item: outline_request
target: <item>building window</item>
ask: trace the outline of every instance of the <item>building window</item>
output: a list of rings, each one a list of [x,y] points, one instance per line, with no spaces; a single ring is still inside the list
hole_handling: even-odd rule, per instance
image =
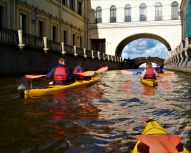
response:
[[[67,0],[62,0],[62,4],[64,5],[67,5]]]
[[[76,42],[75,44],[76,39],[75,41],[76,37],[74,33],[73,36],[73,46],[75,46]]]
[[[53,41],[57,41],[57,29],[54,25],[52,28],[52,39]]]
[[[68,44],[68,32],[64,30],[64,44]]]
[[[81,15],[82,15],[82,2],[80,1],[78,1],[78,14]]]
[[[27,25],[28,27],[27,22],[27,16],[24,14],[20,13],[20,29],[22,29],[23,33],[27,33],[28,32],[28,28]]]
[[[142,3],[140,6],[140,21],[146,21],[146,4]]]
[[[96,9],[96,21],[94,22],[98,23],[102,23],[102,8],[98,6]]]
[[[3,28],[3,6],[0,6],[0,29]]]
[[[44,35],[44,23],[42,21],[38,21],[38,36],[43,37]]]
[[[162,20],[162,5],[159,1],[157,4],[156,2],[155,9],[155,20],[157,21]]]
[[[131,7],[128,3],[125,7],[125,22],[131,22]]]
[[[110,23],[115,23],[116,21],[116,7],[115,6],[111,6],[110,11]]]
[[[73,10],[75,10],[75,0],[70,0],[70,8]]]
[[[172,2],[171,7],[171,19],[174,20],[178,20],[178,2],[174,2],[176,1]]]

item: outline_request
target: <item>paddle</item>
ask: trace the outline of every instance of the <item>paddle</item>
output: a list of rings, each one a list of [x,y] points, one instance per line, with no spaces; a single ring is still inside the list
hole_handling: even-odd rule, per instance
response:
[[[45,76],[47,75],[25,75],[25,78],[29,79],[33,79],[40,78]]]
[[[104,72],[108,70],[108,67],[106,65],[105,67],[101,67],[101,68],[95,71],[95,73],[100,73]]]
[[[89,76],[93,76],[95,73],[95,71],[84,71],[86,72],[77,73],[77,75],[85,77]]]
[[[121,70],[121,72],[122,74],[131,75],[133,74],[133,72],[125,70]]]
[[[95,73],[98,73],[96,74],[104,72],[108,70],[108,69],[107,65],[106,67],[103,67],[95,71],[92,70],[79,73],[75,74],[83,77],[86,77],[95,75]]]

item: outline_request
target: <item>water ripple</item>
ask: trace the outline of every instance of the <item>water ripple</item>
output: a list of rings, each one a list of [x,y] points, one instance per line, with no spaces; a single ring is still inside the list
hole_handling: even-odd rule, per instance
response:
[[[159,86],[155,88],[146,87],[140,83],[138,75],[125,75],[120,73],[120,71],[108,71],[103,77],[101,82],[90,87],[84,87],[70,90],[42,97],[37,97],[33,99],[22,99],[16,91],[19,78],[10,78],[1,80],[0,105],[1,125],[0,130],[2,130],[0,144],[0,152],[8,153],[10,152],[31,153],[36,152],[57,153],[64,152],[69,153],[88,152],[86,153],[108,152],[122,153],[131,151],[135,143],[135,135],[140,134],[145,126],[145,121],[150,115],[157,119],[167,131],[173,134],[177,134],[183,137],[183,141],[190,150],[191,143],[191,85],[190,76],[182,73],[178,73],[170,77],[163,77],[159,78]]]

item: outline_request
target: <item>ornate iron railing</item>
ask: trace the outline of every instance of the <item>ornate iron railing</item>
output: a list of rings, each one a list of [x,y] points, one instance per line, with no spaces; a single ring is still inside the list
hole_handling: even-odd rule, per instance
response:
[[[65,53],[70,54],[75,54],[75,56],[80,56],[92,58],[99,59],[107,59],[107,54],[102,55],[104,54],[101,51],[99,55],[97,51],[87,50],[86,51],[86,55],[84,56],[84,49],[68,45],[69,44],[64,44],[64,49]],[[0,28],[0,43],[5,44],[17,45],[19,44],[18,31],[10,29],[4,28]],[[44,47],[44,45],[43,38],[33,35],[25,33],[22,36],[22,42],[25,46],[38,49],[43,49]],[[49,51],[58,52],[62,53],[61,44],[60,42],[56,42],[51,40],[47,40],[47,49],[48,47]],[[76,50],[76,54],[75,53],[75,48]],[[109,56],[110,58],[111,60],[111,56]]]

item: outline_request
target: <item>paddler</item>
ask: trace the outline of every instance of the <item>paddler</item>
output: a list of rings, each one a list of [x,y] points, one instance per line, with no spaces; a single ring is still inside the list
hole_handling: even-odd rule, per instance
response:
[[[143,79],[156,79],[156,78],[158,75],[154,68],[153,69],[152,64],[153,63],[149,62],[147,64],[146,62],[146,67],[142,73],[141,76]]]
[[[65,64],[65,60],[64,58],[60,58],[58,61],[58,65],[55,67],[51,69],[51,71],[46,74],[46,78],[47,77],[49,78],[53,76],[54,82],[53,84],[56,85],[62,85],[69,84],[74,82],[74,77],[72,71],[70,69],[69,70]]]
[[[82,80],[86,77],[84,77],[77,74],[84,72],[84,70],[81,65],[81,63],[78,63],[76,67],[74,68],[73,73],[75,77],[76,80]]]
[[[74,74],[75,74],[79,73],[84,72],[83,67],[82,69],[81,63],[78,63],[76,67],[74,68],[73,73]]]
[[[164,72],[160,66],[158,67],[156,67],[155,70],[157,73],[164,73]]]

